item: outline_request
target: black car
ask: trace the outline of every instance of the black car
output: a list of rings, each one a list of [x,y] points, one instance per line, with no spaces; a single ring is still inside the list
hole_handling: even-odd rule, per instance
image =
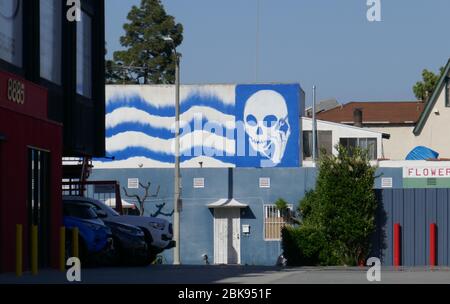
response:
[[[113,236],[115,247],[115,263],[129,265],[147,265],[151,262],[148,258],[147,252],[148,250],[144,232],[140,228],[131,225],[104,220],[104,223],[111,229]]]

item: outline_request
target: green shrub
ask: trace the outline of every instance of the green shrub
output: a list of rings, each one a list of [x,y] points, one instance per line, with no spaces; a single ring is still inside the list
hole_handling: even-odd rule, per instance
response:
[[[327,250],[326,238],[323,232],[315,227],[304,225],[298,227],[286,226],[282,231],[282,244],[284,255],[289,266],[311,266],[319,264],[321,262],[319,258],[321,253]]]
[[[315,190],[308,192],[300,203],[299,209],[301,220],[300,226],[287,228],[283,231],[283,249],[289,265],[308,265],[312,264],[327,265],[358,265],[360,261],[366,258],[370,251],[370,238],[375,229],[375,216],[377,204],[373,189],[375,168],[370,165],[367,151],[359,149],[354,149],[347,151],[344,147],[338,146],[338,156],[324,155],[320,159],[318,176]]]

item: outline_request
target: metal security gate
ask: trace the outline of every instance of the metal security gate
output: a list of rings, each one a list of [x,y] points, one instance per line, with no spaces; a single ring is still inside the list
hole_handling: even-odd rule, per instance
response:
[[[430,257],[430,224],[436,224],[436,263],[440,266],[450,266],[450,259],[449,255],[450,251],[450,189],[383,189],[376,192],[379,203],[379,207],[377,213],[377,230],[373,240],[373,249],[372,256],[376,256],[380,257],[383,265],[393,265],[394,239],[394,225],[399,224],[401,228],[400,233],[400,253],[401,265],[408,266],[422,266],[429,265]]]

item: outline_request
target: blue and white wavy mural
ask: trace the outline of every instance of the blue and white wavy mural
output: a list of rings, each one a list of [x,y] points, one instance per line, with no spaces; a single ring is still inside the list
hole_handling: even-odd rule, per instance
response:
[[[300,110],[303,106],[303,95],[299,84],[290,85],[183,85],[180,90],[181,118],[181,167],[299,167],[299,136],[300,128],[299,124]],[[169,85],[111,85],[106,87],[106,146],[107,156],[114,159],[98,159],[94,162],[95,168],[135,168],[139,167],[150,168],[173,167],[174,161],[175,96],[174,87]]]

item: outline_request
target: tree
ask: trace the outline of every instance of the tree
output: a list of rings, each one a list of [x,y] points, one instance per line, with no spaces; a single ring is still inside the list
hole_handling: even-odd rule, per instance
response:
[[[289,208],[289,203],[285,200],[283,198],[279,198],[275,203],[275,205],[276,209],[280,211],[281,216],[284,220],[286,224],[297,224],[299,223],[299,219],[295,217],[295,215],[293,211]]]
[[[279,210],[282,217],[286,220],[288,215],[289,209],[288,203],[284,199],[280,198],[275,202],[275,207]]]
[[[283,248],[289,264],[291,264],[290,260],[299,263],[309,263],[325,265],[357,265],[365,259],[370,252],[372,234],[376,231],[375,219],[377,203],[373,189],[376,168],[370,165],[370,159],[367,151],[358,148],[347,150],[339,145],[338,150],[338,156],[328,155],[321,156],[317,181],[315,190],[309,192],[301,202],[299,209],[301,216],[301,224],[297,227],[288,227],[283,230]]]
[[[413,91],[416,97],[417,98],[426,102],[431,96],[440,78],[444,72],[444,67],[442,67],[441,66],[439,75],[436,74],[431,71],[424,69],[422,73],[422,81],[417,82],[413,87]]]
[[[116,64],[113,60],[106,60],[105,65],[105,83],[108,84],[138,84],[137,80],[133,78],[131,71],[127,68],[120,64]]]
[[[114,52],[114,60],[117,66],[126,67],[129,71],[135,81],[146,84],[150,83],[155,84],[166,84],[175,82],[175,75],[176,59],[173,53],[173,44],[164,40],[163,37],[170,36],[173,40],[175,47],[180,45],[183,40],[183,27],[180,23],[176,23],[174,17],[167,14],[160,0],[141,0],[140,7],[133,6],[127,17],[129,22],[124,25],[125,35],[120,38],[120,43],[126,50]]]

